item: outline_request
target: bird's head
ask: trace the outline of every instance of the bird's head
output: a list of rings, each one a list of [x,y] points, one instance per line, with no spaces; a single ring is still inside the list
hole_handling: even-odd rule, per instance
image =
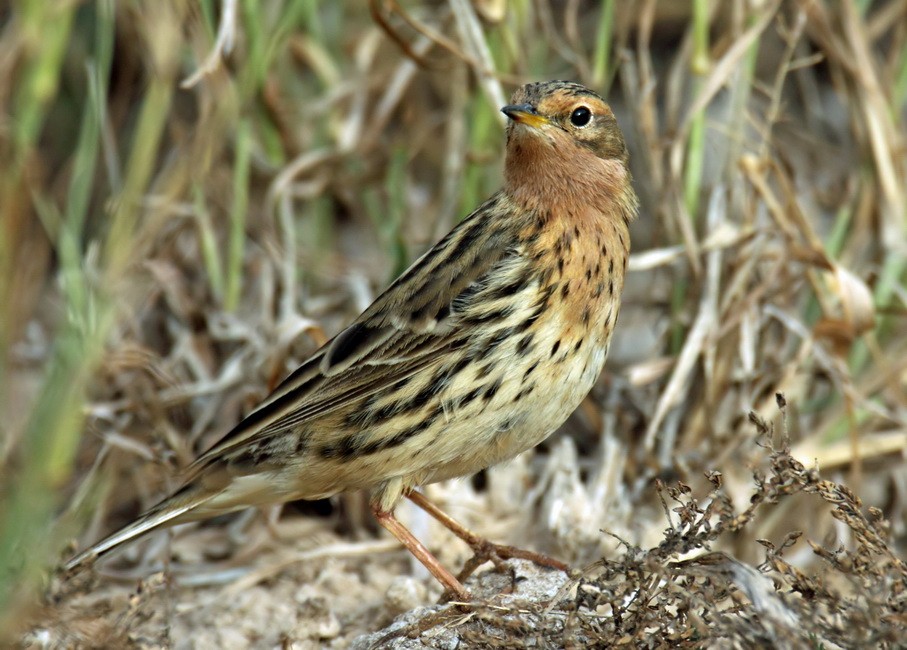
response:
[[[508,148],[519,147],[530,139],[545,141],[557,148],[559,143],[570,143],[581,146],[602,159],[615,159],[626,163],[628,158],[627,148],[613,113],[608,105],[598,94],[579,84],[565,81],[551,81],[524,85],[513,94],[509,104],[500,110],[511,120],[508,126]]]
[[[543,205],[550,196],[552,203],[567,198],[584,199],[601,207],[601,201],[618,198],[629,188],[628,152],[622,133],[608,104],[595,92],[577,83],[562,81],[550,81],[524,85],[514,93],[509,104],[500,110],[508,117],[505,174],[507,187],[514,196],[524,196],[536,205]]]

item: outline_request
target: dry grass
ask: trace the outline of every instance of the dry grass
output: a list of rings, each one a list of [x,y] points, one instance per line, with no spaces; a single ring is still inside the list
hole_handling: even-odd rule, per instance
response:
[[[765,449],[765,462],[755,469],[748,507],[737,509],[718,472],[708,474],[709,492],[697,499],[683,482],[669,488],[659,483],[658,491],[669,526],[656,546],[644,549],[623,540],[617,557],[594,562],[543,602],[530,598],[514,599],[502,606],[486,603],[467,607],[465,615],[448,609],[371,637],[375,646],[407,647],[401,639],[447,635],[428,647],[452,647],[450,629],[468,647],[628,647],[651,648],[753,647],[816,648],[901,647],[907,599],[907,565],[887,542],[890,534],[878,508],[866,508],[848,487],[822,479],[816,470],[807,469],[790,455],[786,434],[780,436],[777,450],[770,447],[774,428],[754,414],[750,416],[758,431],[754,441]],[[806,539],[817,561],[808,573],[799,568],[791,550],[801,541],[801,531],[792,531],[779,540],[753,539],[751,533],[758,520],[796,499],[804,506],[825,509],[839,524],[840,539],[817,542]],[[715,551],[716,546],[730,547],[735,536],[760,544],[764,556],[758,564],[743,563],[727,551]]]
[[[213,623],[191,605],[200,599],[221,614],[236,604],[217,594],[253,593],[262,610],[293,584],[317,582],[292,615],[335,616],[340,631],[321,639],[339,646],[429,596],[388,604],[387,586],[408,565],[358,557],[380,553],[356,496],[285,513],[277,529],[299,532],[292,543],[264,542],[263,556],[253,557],[262,526],[253,524],[238,542],[222,521],[179,533],[171,577],[129,604],[132,581],[159,569],[160,545],[131,551],[132,569],[110,570],[89,588],[47,577],[71,539],[92,540],[154,502],[195,454],[213,442],[315,348],[359,311],[407,263],[499,185],[502,130],[498,109],[515,83],[546,78],[576,78],[607,94],[631,143],[635,183],[642,200],[623,311],[608,370],[578,414],[542,448],[475,481],[434,487],[455,514],[491,535],[541,547],[580,564],[603,559],[572,595],[556,645],[592,636],[603,644],[652,638],[700,643],[736,629],[739,643],[786,638],[792,620],[825,647],[846,646],[861,625],[885,644],[903,616],[907,411],[907,1],[664,3],[530,2],[228,2],[82,3],[22,0],[0,11],[0,228],[0,413],[0,637],[38,630],[59,644],[152,638],[169,646]],[[751,410],[759,421],[775,419],[777,393],[785,394],[791,450],[765,451],[752,444]],[[325,578],[311,553],[320,544],[336,545],[344,570]],[[276,624],[256,645],[320,638]],[[463,553],[432,528],[428,542],[454,563]],[[761,495],[759,518],[738,521],[753,494]],[[668,532],[658,495],[678,502]],[[356,582],[360,598],[344,602],[347,579]],[[753,487],[752,470],[769,459],[764,477]]]

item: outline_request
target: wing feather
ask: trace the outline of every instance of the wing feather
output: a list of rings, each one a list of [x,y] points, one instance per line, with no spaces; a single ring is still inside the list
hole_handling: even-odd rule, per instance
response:
[[[514,255],[515,231],[488,229],[487,210],[496,208],[501,199],[498,194],[480,207],[440,242],[421,257],[388,288],[356,321],[326,344],[280,385],[260,406],[192,464],[191,475],[252,440],[258,441],[272,437],[343,408],[354,401],[369,397],[447,358],[447,354],[466,344],[468,340],[457,326],[462,297],[476,294],[476,287],[485,288],[504,259]]]

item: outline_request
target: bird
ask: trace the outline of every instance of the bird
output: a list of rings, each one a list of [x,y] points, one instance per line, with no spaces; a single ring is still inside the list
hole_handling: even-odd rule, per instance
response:
[[[625,140],[610,106],[598,93],[574,81],[544,81],[520,86],[501,110],[507,118],[503,186],[404,271],[358,318],[314,353],[229,432],[188,467],[182,487],[124,527],[70,559],[63,567],[69,572],[155,529],[267,504],[326,498],[345,491],[368,490],[373,515],[457,600],[469,600],[462,576],[454,576],[394,515],[396,505],[407,497],[471,545],[497,558],[524,557],[558,569],[567,566],[547,556],[489,542],[456,522],[417,490],[423,485],[476,473],[534,447],[556,430],[585,398],[603,369],[618,316],[630,249],[629,225],[638,212]]]

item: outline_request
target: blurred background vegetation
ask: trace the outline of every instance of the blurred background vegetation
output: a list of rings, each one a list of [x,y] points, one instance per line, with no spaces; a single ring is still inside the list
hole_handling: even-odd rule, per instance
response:
[[[255,0],[14,0],[0,6],[0,504],[0,630],[19,624],[46,586],[50,571],[76,539],[91,540],[155,501],[191,459],[231,426],[315,348],[357,313],[405,266],[500,185],[503,126],[498,110],[518,83],[551,78],[579,79],[608,97],[631,144],[633,173],[642,204],[625,304],[607,373],[563,433],[580,457],[579,484],[615,469],[617,490],[584,535],[626,527],[656,476],[695,482],[710,467],[730,474],[745,461],[749,409],[773,419],[776,392],[786,394],[797,456],[840,477],[885,512],[900,549],[907,538],[905,451],[907,438],[907,1],[753,0],[618,3],[612,0],[259,1]],[[594,557],[597,545],[560,549],[575,559]],[[780,519],[812,516],[786,511],[752,537],[769,536]],[[559,445],[557,438],[536,454],[542,463]]]

